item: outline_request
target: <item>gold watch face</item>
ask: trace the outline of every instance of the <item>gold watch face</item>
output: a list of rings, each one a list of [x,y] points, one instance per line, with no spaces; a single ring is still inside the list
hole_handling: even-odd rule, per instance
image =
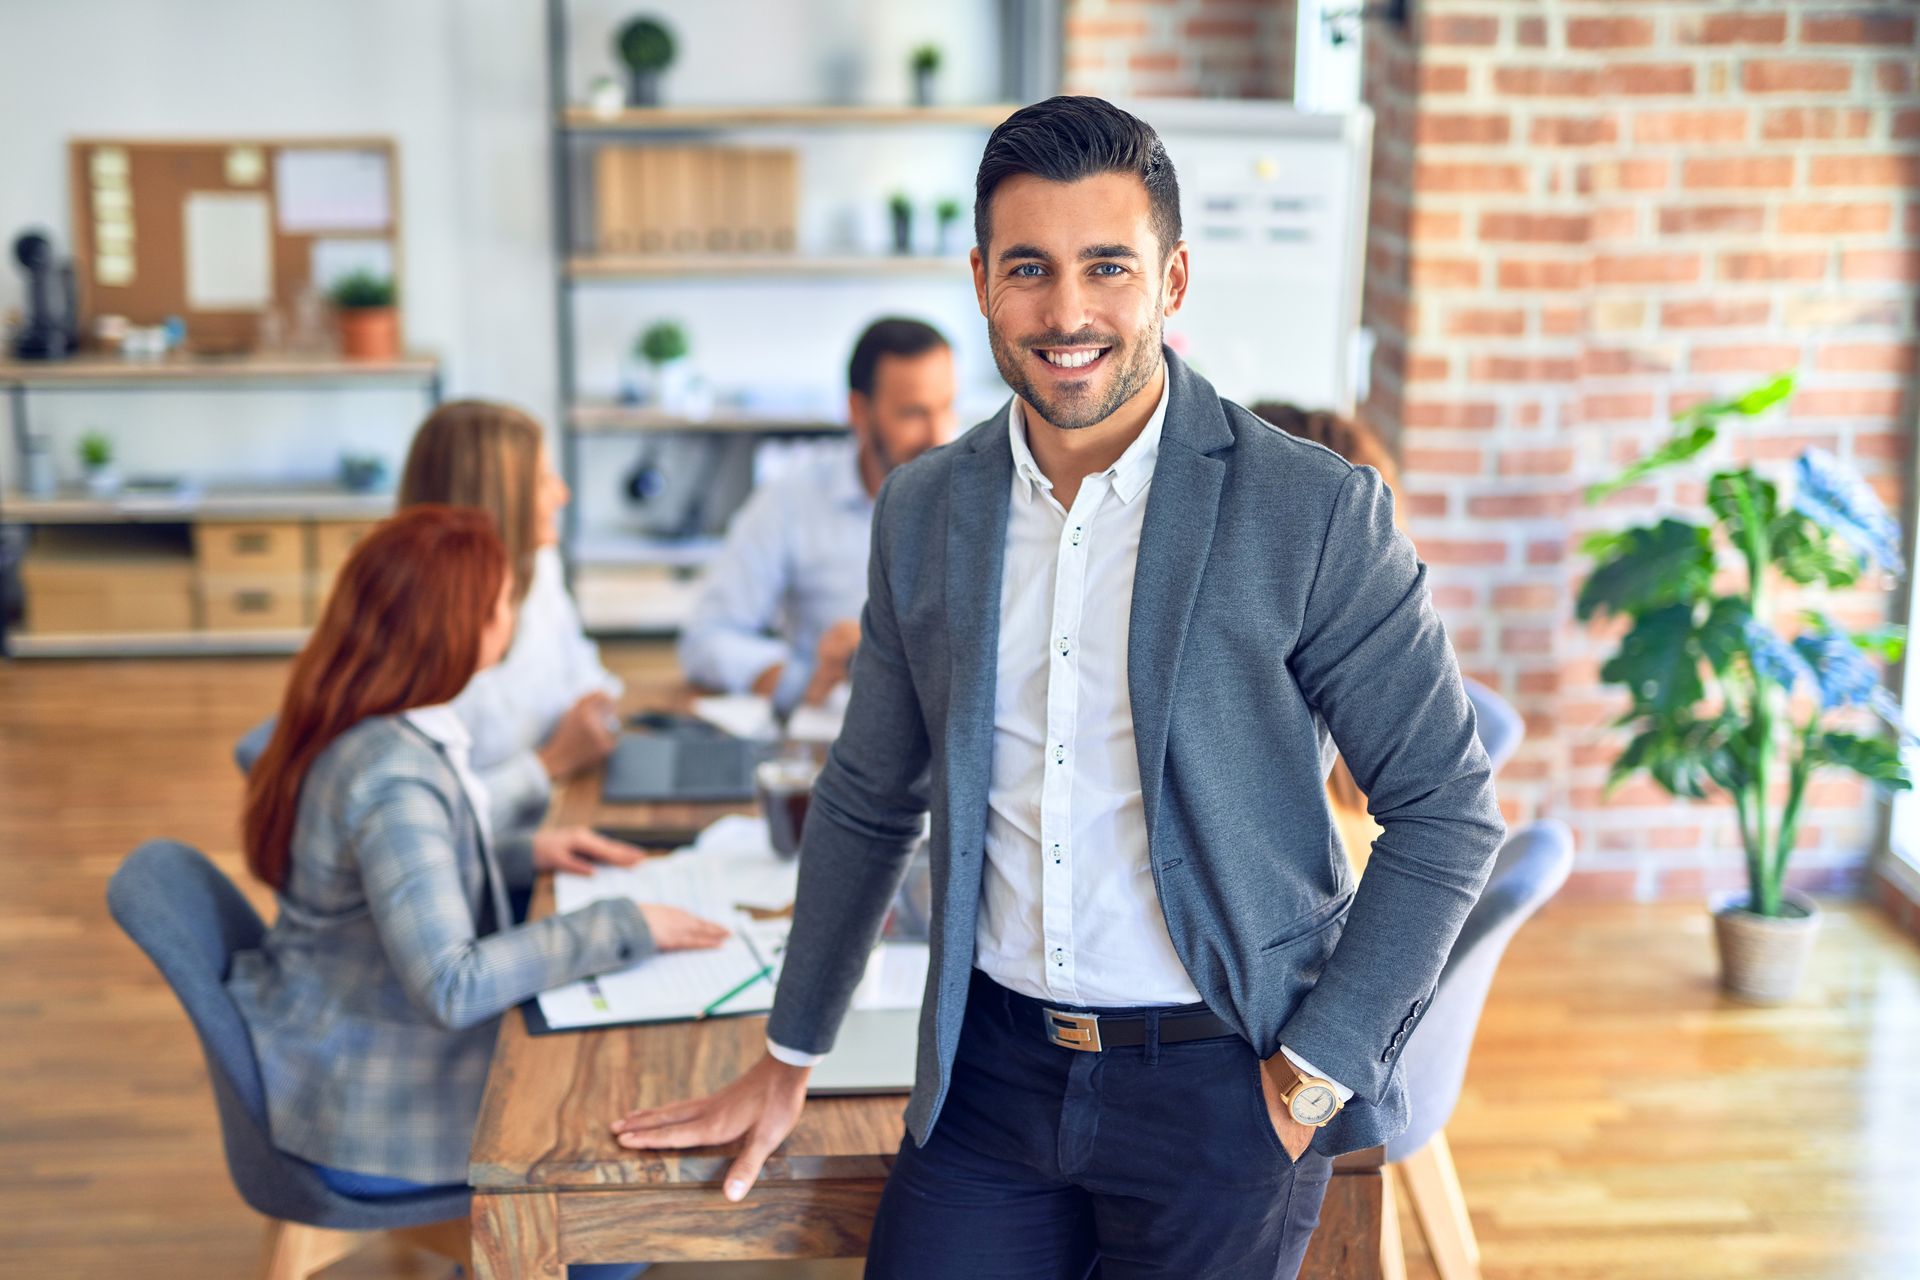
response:
[[[1299,1090],[1292,1098],[1290,1110],[1294,1120],[1305,1125],[1316,1126],[1326,1123],[1336,1113],[1338,1102],[1337,1095],[1330,1087],[1323,1085],[1309,1085]]]

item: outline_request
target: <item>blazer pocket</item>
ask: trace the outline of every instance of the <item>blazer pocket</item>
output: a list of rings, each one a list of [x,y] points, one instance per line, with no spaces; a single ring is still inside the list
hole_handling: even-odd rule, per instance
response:
[[[1296,945],[1343,923],[1353,896],[1352,891],[1332,899],[1288,924],[1278,935],[1260,948],[1259,953],[1263,955]]]

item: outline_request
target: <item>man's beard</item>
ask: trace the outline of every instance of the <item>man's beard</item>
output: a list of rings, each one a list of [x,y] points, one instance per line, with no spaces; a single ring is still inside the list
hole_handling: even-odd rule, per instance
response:
[[[1010,389],[1054,427],[1071,430],[1089,427],[1104,421],[1151,382],[1160,362],[1162,322],[1158,319],[1127,344],[1117,334],[1100,335],[1087,332],[1071,335],[1049,334],[1030,339],[1016,347],[989,318],[988,331],[991,349],[999,371]],[[1030,376],[1024,358],[1036,348],[1107,347],[1112,368],[1103,391],[1090,383],[1044,395]]]

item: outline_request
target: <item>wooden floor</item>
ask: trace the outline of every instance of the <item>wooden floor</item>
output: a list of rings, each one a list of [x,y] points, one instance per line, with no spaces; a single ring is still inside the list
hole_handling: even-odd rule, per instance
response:
[[[1808,993],[1793,1007],[1765,1012],[1728,1004],[1715,993],[1706,917],[1696,905],[1645,906],[1553,904],[1514,943],[1485,1015],[1466,1093],[1449,1131],[1489,1277],[1536,1280],[1594,1277],[1817,1277],[1900,1280],[1920,1277],[1920,951],[1868,909],[1840,906],[1829,914]],[[243,1277],[257,1264],[260,1226],[228,1184],[200,1055],[184,1017],[149,965],[107,920],[102,891],[118,860],[141,839],[164,834],[196,843],[236,876],[238,780],[227,753],[233,739],[274,705],[283,660],[0,663],[0,1276]],[[379,1251],[331,1269],[335,1279],[445,1275],[427,1261]],[[627,671],[658,667],[661,651],[636,647],[611,655]],[[656,1268],[654,1275],[733,1277],[741,1271]],[[1410,1275],[1428,1277],[1409,1219]],[[803,1274],[854,1274],[844,1265]]]

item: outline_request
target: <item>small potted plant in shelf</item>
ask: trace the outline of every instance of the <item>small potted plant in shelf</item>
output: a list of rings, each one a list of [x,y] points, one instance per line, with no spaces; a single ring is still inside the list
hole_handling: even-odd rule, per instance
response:
[[[913,77],[916,106],[924,108],[934,105],[936,78],[942,62],[942,55],[939,46],[932,44],[925,44],[915,48],[911,56],[910,65]]]
[[[119,491],[119,476],[113,466],[114,446],[112,439],[101,431],[89,431],[83,435],[78,444],[78,451],[87,490],[96,497],[110,497]]]
[[[637,109],[660,105],[660,79],[676,58],[676,44],[671,32],[658,18],[644,16],[631,19],[619,30],[615,43],[617,53],[629,72],[628,105]]]
[[[894,254],[908,255],[912,249],[913,204],[906,194],[897,192],[890,197],[888,205],[891,222]]]
[[[943,255],[951,254],[955,248],[953,241],[953,232],[961,216],[962,210],[960,202],[956,199],[950,197],[939,200],[934,208],[938,231],[939,252]]]
[[[1866,484],[1823,449],[1801,453],[1789,483],[1778,483],[1745,464],[1715,471],[1704,486],[1705,511],[1588,537],[1581,549],[1597,561],[1577,600],[1580,619],[1612,614],[1631,623],[1599,675],[1626,690],[1631,706],[1616,723],[1635,733],[1611,768],[1608,788],[1641,771],[1677,799],[1732,801],[1746,864],[1747,887],[1713,909],[1723,988],[1758,1004],[1788,1001],[1799,989],[1819,917],[1814,902],[1784,886],[1810,778],[1821,770],[1848,772],[1891,791],[1912,786],[1900,742],[1913,741],[1872,660],[1898,661],[1906,636],[1897,625],[1850,632],[1815,607],[1801,607],[1791,641],[1775,630],[1774,594],[1791,591],[1802,605],[1817,604],[1820,591],[1868,582],[1885,590],[1902,571],[1898,527]],[[1672,439],[1586,494],[1591,502],[1696,456],[1717,441],[1723,422],[1751,419],[1787,399],[1795,384],[1788,374],[1735,398],[1701,404],[1681,413]],[[1875,715],[1894,726],[1893,736],[1881,731]]]
[[[618,116],[625,105],[626,91],[615,77],[608,75],[600,75],[593,78],[588,88],[588,106],[595,115],[603,119],[610,119]]]
[[[399,348],[398,316],[395,306],[396,290],[392,278],[361,270],[342,277],[331,289],[329,296],[337,312],[342,352],[349,360],[391,360],[397,356]]]
[[[684,412],[690,381],[690,343],[682,326],[675,321],[661,320],[645,329],[635,345],[635,352],[646,361],[652,373],[652,388],[655,407],[668,414]]]

